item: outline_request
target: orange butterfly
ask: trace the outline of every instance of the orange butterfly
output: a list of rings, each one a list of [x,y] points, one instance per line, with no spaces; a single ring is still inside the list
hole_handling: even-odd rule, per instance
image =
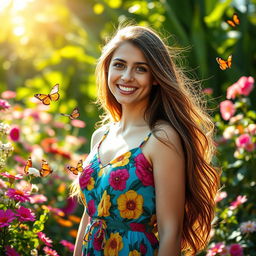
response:
[[[80,115],[78,108],[76,108],[78,107],[74,108],[71,114],[65,114],[61,113],[61,115],[66,116],[68,116],[70,119],[71,120],[78,118]]]
[[[39,170],[40,174],[41,177],[45,177],[52,173],[53,171],[50,167],[48,163],[46,163],[48,162],[42,159],[41,169]]]
[[[77,167],[73,167],[68,165],[67,168],[67,169],[73,173],[74,175],[78,175],[78,173],[83,171],[83,167],[82,164],[83,163],[82,159],[78,161],[80,162],[77,163]]]
[[[26,176],[27,175],[29,174],[29,170],[28,169],[32,167],[32,162],[31,157],[29,157],[24,168],[24,172]]]
[[[226,20],[227,23],[234,28],[235,27],[240,24],[240,20],[237,14],[235,13],[234,13],[231,20]]]
[[[230,55],[226,61],[219,57],[216,58],[217,63],[218,63],[221,70],[225,70],[229,68],[231,68],[232,64],[232,55]]]
[[[52,102],[50,101],[56,101],[58,100],[60,96],[58,92],[59,90],[59,84],[56,84],[52,89],[50,93],[48,94],[35,94],[34,97],[35,97],[41,101],[44,105],[48,105]]]

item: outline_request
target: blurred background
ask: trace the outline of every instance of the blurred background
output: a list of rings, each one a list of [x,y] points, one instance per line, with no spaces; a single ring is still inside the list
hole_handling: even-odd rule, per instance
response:
[[[43,231],[53,240],[54,248],[62,255],[71,255],[72,246],[64,242],[60,243],[62,239],[74,243],[83,207],[68,197],[68,185],[77,177],[66,170],[67,163],[75,166],[80,159],[85,159],[89,151],[89,143],[95,124],[99,119],[101,112],[93,102],[96,98],[95,65],[105,41],[116,29],[120,22],[131,21],[141,25],[149,25],[165,37],[169,44],[183,49],[180,63],[187,71],[188,76],[200,81],[208,100],[208,104],[217,127],[216,142],[218,146],[218,159],[214,159],[223,169],[222,180],[224,192],[217,201],[221,201],[217,210],[216,228],[212,235],[214,239],[210,249],[201,255],[230,255],[234,256],[255,255],[256,245],[256,237],[247,239],[256,229],[256,222],[250,223],[251,231],[239,229],[245,221],[256,221],[255,197],[255,182],[256,114],[254,110],[256,106],[256,90],[252,90],[254,81],[250,83],[250,94],[239,98],[235,104],[237,114],[236,119],[229,120],[233,113],[226,119],[220,115],[219,103],[226,99],[226,90],[242,76],[255,77],[256,71],[256,0],[162,0],[156,1],[144,0],[0,0],[0,94],[3,100],[0,105],[0,120],[10,125],[10,133],[8,139],[14,144],[13,157],[4,160],[9,168],[0,164],[0,168],[12,173],[22,173],[29,155],[33,156],[33,166],[40,168],[42,158],[47,159],[54,171],[52,176],[40,179],[36,177],[33,181],[39,187],[39,194],[46,196],[30,202],[30,208],[42,216],[45,209],[50,211],[48,219],[42,217],[40,225],[31,233],[28,248],[39,248],[39,240],[35,238],[37,232]],[[60,99],[46,107],[33,97],[37,93],[49,93],[54,84],[59,84]],[[246,132],[253,135],[248,148],[238,145],[236,138]],[[215,57],[226,60],[232,54],[232,67],[225,70],[220,69]],[[79,120],[70,121],[68,117],[63,117],[59,113],[70,113],[75,107],[79,107],[80,115]],[[234,12],[239,16],[240,25],[230,26],[226,20],[232,20]],[[17,244],[17,250],[24,255],[30,255],[21,242]],[[241,250],[236,254],[230,251],[238,245]],[[242,211],[237,210],[238,206],[247,202]],[[15,91],[15,97],[8,93],[2,94],[7,91]],[[0,240],[0,251],[4,250]],[[0,203],[0,209],[4,209],[4,205]],[[239,253],[244,247],[244,254]]]

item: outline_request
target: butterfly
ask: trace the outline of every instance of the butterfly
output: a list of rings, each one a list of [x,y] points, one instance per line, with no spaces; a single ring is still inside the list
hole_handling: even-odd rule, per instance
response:
[[[235,27],[240,24],[240,20],[237,14],[235,13],[234,13],[231,20],[226,20],[227,23],[234,28]]]
[[[39,173],[41,177],[45,177],[52,173],[53,171],[50,167],[48,163],[44,160],[42,160],[41,168],[42,169],[38,170],[34,168],[32,168],[32,162],[31,157],[29,157],[24,168],[24,171],[25,175],[31,174],[33,172],[33,173],[35,176],[39,176],[39,175],[35,175],[36,171],[38,173],[39,171]],[[30,172],[29,168],[30,170],[31,168],[31,173]]]
[[[50,90],[52,91],[48,94],[35,94],[34,97],[35,97],[41,101],[44,105],[48,105],[52,102],[50,101],[56,101],[58,100],[60,96],[58,92],[59,90],[59,84],[57,84]]]
[[[72,120],[78,118],[80,115],[78,108],[76,108],[78,107],[74,108],[71,114],[65,114],[61,113],[61,115],[69,117],[71,121]]]
[[[27,175],[29,174],[29,168],[33,167],[32,166],[32,162],[31,157],[29,157],[24,168],[24,172],[26,176]]]
[[[82,159],[80,160],[78,161],[80,162],[78,162],[76,167],[70,166],[68,164],[67,169],[75,175],[79,175],[77,174],[83,171],[83,168],[82,163],[83,163]]]
[[[226,61],[219,57],[216,58],[217,63],[218,63],[221,70],[225,70],[229,68],[231,68],[232,62],[232,55],[230,55]]]

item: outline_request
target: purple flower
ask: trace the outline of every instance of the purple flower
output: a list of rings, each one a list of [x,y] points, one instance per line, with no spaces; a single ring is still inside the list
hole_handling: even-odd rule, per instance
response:
[[[129,177],[129,173],[127,169],[117,169],[116,171],[112,171],[110,174],[109,181],[110,185],[112,186],[114,190],[119,190],[121,191],[125,189],[126,187],[126,182]]]
[[[17,253],[16,250],[8,245],[6,246],[5,247],[5,251],[6,249],[5,254],[7,256],[19,256],[21,255]]]
[[[15,201],[25,202],[30,200],[29,198],[30,196],[28,192],[10,188],[6,193],[7,196],[12,199],[17,200]]]
[[[232,244],[230,247],[229,251],[231,255],[232,256],[243,256],[243,249],[241,245],[239,244]]]
[[[33,212],[29,209],[26,208],[22,206],[21,205],[19,209],[17,209],[16,217],[17,215],[20,222],[32,221],[35,221],[35,216]]]
[[[15,219],[15,215],[13,211],[12,213],[12,210],[8,209],[6,210],[0,210],[0,228],[7,226],[9,226],[11,222]]]
[[[5,110],[10,108],[10,105],[6,100],[0,99],[0,111]]]

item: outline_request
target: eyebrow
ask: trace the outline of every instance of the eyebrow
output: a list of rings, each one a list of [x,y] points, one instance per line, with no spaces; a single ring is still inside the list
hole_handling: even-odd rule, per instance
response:
[[[142,64],[145,65],[149,66],[149,64],[145,62],[135,62],[135,64],[140,65]],[[112,61],[116,61],[117,60],[124,63],[128,63],[124,60],[119,58],[116,58]]]

